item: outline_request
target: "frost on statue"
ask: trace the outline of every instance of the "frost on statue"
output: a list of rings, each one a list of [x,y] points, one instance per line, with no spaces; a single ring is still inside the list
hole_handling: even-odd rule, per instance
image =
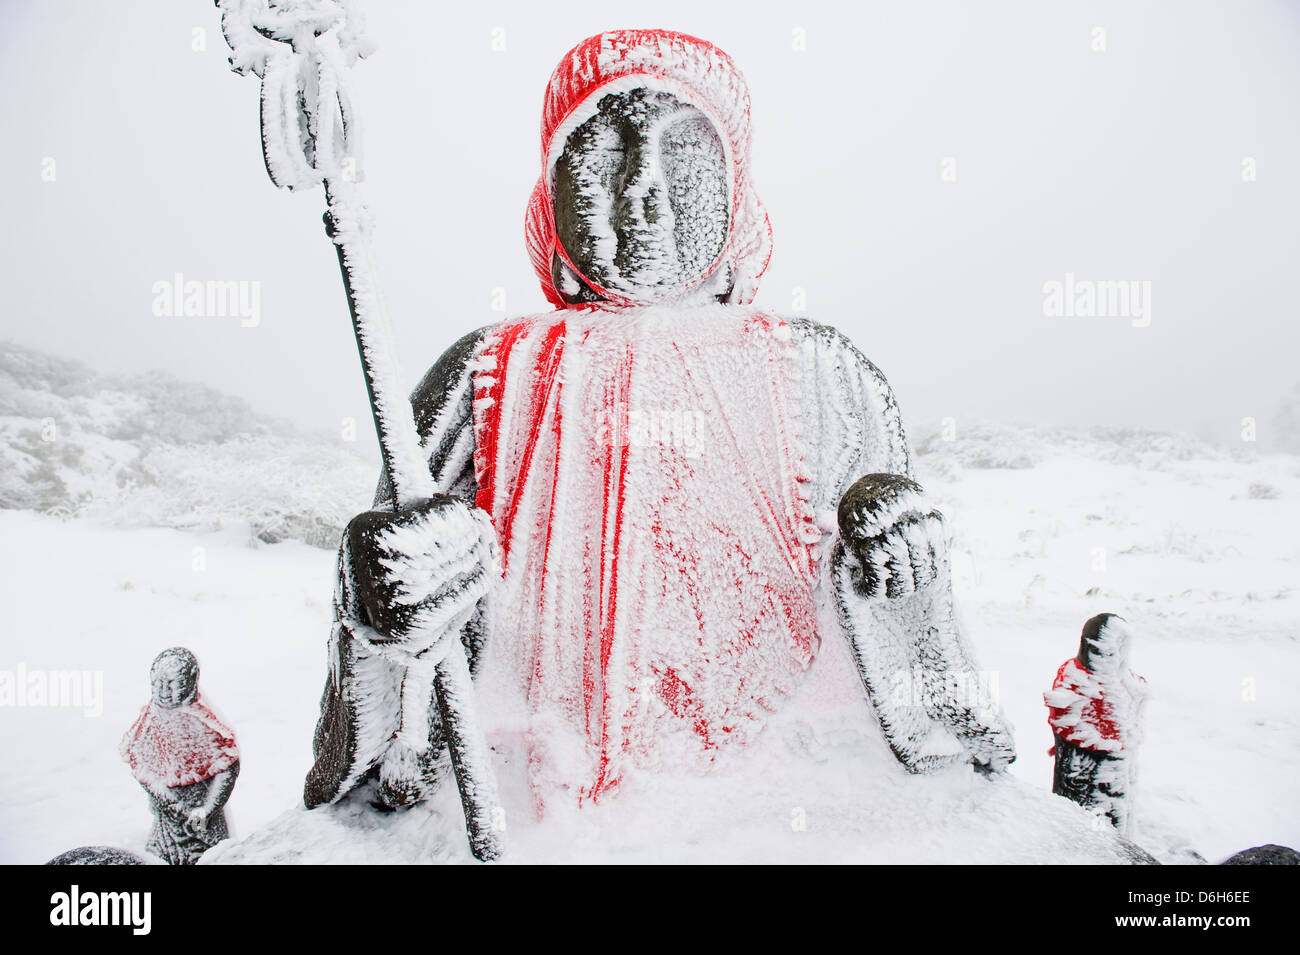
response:
[[[1048,753],[1056,756],[1053,791],[1108,819],[1124,835],[1132,834],[1132,791],[1136,776],[1135,749],[1141,735],[1140,714],[1148,693],[1145,680],[1129,669],[1128,659],[1131,636],[1127,621],[1113,614],[1099,614],[1085,623],[1077,656],[1060,666],[1050,692],[1043,694],[1056,744]]]
[[[239,771],[239,751],[234,735],[198,697],[198,662],[189,650],[176,646],[157,655],[150,670],[152,698],[123,737],[120,749],[134,776],[149,795],[154,821],[146,849],[173,865],[193,864],[210,848],[230,836],[224,810]]]
[[[895,756],[913,772],[965,761],[985,771],[1003,770],[1015,755],[1002,714],[952,692],[975,682],[974,663],[954,620],[944,522],[916,485],[898,408],[884,376],[839,331],[806,319],[784,319],[751,303],[771,253],[770,223],[749,179],[749,92],[730,58],[705,41],[666,31],[618,31],[591,37],[567,54],[550,80],[542,114],[544,167],[527,208],[526,240],[542,289],[555,310],[481,329],[456,343],[426,375],[411,399],[438,497],[394,514],[389,476],[381,475],[373,509],[351,521],[340,548],[330,666],[304,799],[310,808],[364,786],[368,799],[388,807],[418,802],[435,782],[445,743],[427,681],[406,679],[406,646],[428,644],[428,629],[455,627],[470,654],[485,719],[523,731],[537,803],[597,801],[635,771],[701,771],[754,736],[797,686],[824,638],[848,640],[863,683]],[[905,701],[888,690],[917,672],[923,677]]]

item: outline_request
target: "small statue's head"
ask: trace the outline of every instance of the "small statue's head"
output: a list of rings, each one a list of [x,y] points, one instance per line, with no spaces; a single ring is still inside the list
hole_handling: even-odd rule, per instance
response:
[[[1111,674],[1119,673],[1127,669],[1131,637],[1127,623],[1124,618],[1109,612],[1094,616],[1086,622],[1082,631],[1078,661],[1092,673]]]
[[[156,657],[151,665],[150,680],[153,701],[164,708],[174,708],[191,702],[197,697],[199,670],[197,659],[188,649],[180,647],[166,649]]]
[[[749,95],[743,78],[727,55],[705,41],[667,30],[614,31],[589,38],[565,56],[549,81],[543,112],[543,170],[529,205],[526,231],[530,255],[548,300],[560,307],[598,302],[619,305],[750,302],[771,253],[771,237],[767,217],[748,179]]]

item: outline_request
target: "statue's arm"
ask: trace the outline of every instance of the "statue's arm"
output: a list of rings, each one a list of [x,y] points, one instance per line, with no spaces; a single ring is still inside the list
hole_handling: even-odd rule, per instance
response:
[[[472,504],[477,491],[473,462],[473,373],[471,365],[491,325],[465,335],[447,350],[423,378],[411,395],[412,410],[422,445],[427,454],[437,493],[453,496]],[[391,507],[393,497],[392,484],[385,467],[381,469],[373,507]]]
[[[315,761],[304,786],[304,801],[309,808],[336,800],[356,786],[385,756],[402,725],[405,668],[390,648],[401,641],[387,639],[410,622],[383,586],[374,549],[393,504],[392,485],[386,470],[381,470],[371,511],[356,516],[343,535],[336,562],[334,616],[329,642],[329,669],[313,744]],[[471,513],[476,490],[473,462],[473,365],[487,328],[467,334],[444,353],[411,394],[412,407],[422,446],[427,454],[437,496],[428,508],[406,520],[413,532],[436,536],[441,528],[458,528]],[[413,779],[394,780],[382,798],[400,802],[418,800],[443,744],[434,706],[407,706],[410,714],[427,713],[429,745],[418,750]],[[473,668],[482,642],[482,629],[475,613],[462,630]],[[454,589],[447,589],[450,599],[458,598]]]
[[[168,787],[139,780],[141,786],[160,808],[174,815],[180,813],[180,805],[178,800],[171,792]]]
[[[868,473],[890,473],[909,478],[913,477],[910,451],[896,398],[883,373],[844,335],[835,328],[805,319],[789,320],[798,353],[802,380],[806,383],[801,408],[801,427],[806,436],[805,451],[814,474],[814,506],[825,514],[835,512],[842,496],[857,479]]]
[[[806,382],[803,421],[813,472],[817,506],[833,538],[827,570],[838,614],[865,689],[893,752],[910,771],[923,771],[966,758],[993,770],[1003,768],[1015,758],[1010,730],[990,695],[991,682],[976,668],[972,652],[960,632],[952,600],[947,531],[943,515],[929,503],[914,477],[910,451],[894,394],[881,371],[836,329],[802,320],[795,327]]]
[[[190,812],[190,820],[202,828],[206,828],[210,825],[212,817],[222,809],[230,797],[240,770],[240,760],[235,760],[230,767],[212,777],[203,803]]]

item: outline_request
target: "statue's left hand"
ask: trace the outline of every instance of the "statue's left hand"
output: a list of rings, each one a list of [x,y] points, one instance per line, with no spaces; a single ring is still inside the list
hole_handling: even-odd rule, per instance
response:
[[[209,818],[209,813],[207,809],[200,807],[189,811],[186,818],[186,825],[191,831],[198,832],[203,832],[208,828]]]
[[[943,516],[939,511],[925,508],[920,485],[902,475],[879,473],[865,476],[852,485],[840,501],[838,519],[842,539],[857,561],[859,572],[853,586],[862,595],[870,598],[903,596],[925,588],[937,578],[945,550],[946,531]]]

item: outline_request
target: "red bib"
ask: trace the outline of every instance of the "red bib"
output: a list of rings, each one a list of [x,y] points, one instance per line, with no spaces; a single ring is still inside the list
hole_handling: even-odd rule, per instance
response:
[[[142,709],[139,716],[121,740],[120,752],[136,779],[143,783],[173,787],[187,785],[207,779],[226,770],[240,758],[233,732],[197,697],[191,703],[172,708],[161,707],[152,701]]]
[[[508,661],[528,703],[532,778],[540,806],[555,789],[594,800],[616,785],[629,767],[652,769],[708,768],[721,748],[752,736],[810,663],[817,647],[813,545],[820,538],[806,497],[797,440],[797,365],[788,327],[755,308],[707,305],[694,308],[575,309],[503,324],[488,336],[475,371],[477,505],[491,515],[501,547],[505,579],[491,599],[493,654]]]

